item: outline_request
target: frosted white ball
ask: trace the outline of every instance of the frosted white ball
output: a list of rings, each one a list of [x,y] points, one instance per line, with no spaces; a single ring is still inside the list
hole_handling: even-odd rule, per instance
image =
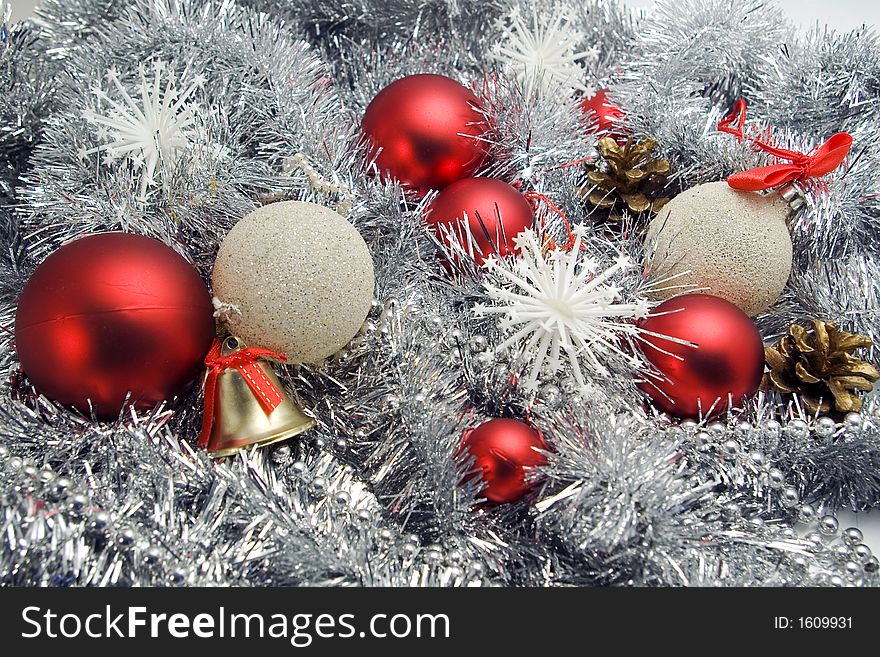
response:
[[[273,203],[260,208],[238,221],[221,244],[212,274],[214,294],[223,302],[237,306],[241,313],[229,313],[227,328],[251,346],[259,346],[282,353],[292,362],[316,363],[340,350],[356,335],[368,314],[374,292],[374,272],[371,256],[362,237],[349,222],[331,209],[312,203],[292,201]]]
[[[658,278],[682,274],[665,285],[692,285],[705,288],[705,292],[728,300],[751,316],[757,315],[775,302],[781,294],[790,274],[792,261],[792,241],[785,221],[791,209],[778,194],[762,195],[752,192],[736,191],[723,181],[699,185],[680,194],[667,203],[650,224],[645,243],[648,250],[656,249],[651,261],[653,275]],[[657,292],[658,298],[667,298],[683,291],[679,288]]]

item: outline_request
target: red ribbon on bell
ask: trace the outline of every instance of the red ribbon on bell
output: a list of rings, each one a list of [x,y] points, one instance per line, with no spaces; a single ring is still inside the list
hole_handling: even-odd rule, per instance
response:
[[[198,441],[200,447],[208,446],[215,414],[216,396],[219,377],[222,372],[229,368],[237,369],[267,415],[271,414],[285,399],[283,394],[257,363],[258,358],[266,358],[286,362],[286,358],[282,355],[267,349],[255,347],[248,347],[227,355],[222,355],[222,343],[216,337],[205,360],[207,371],[205,386],[205,400],[202,426]]]
[[[778,147],[758,138],[745,135],[743,131],[746,118],[746,100],[740,99],[735,104],[731,113],[719,122],[717,130],[734,135],[740,140],[749,139],[758,149],[788,162],[752,169],[731,175],[726,181],[732,188],[743,191],[756,191],[765,190],[792,182],[823,176],[834,170],[843,162],[853,143],[853,137],[845,132],[836,133],[812,153],[807,154]]]

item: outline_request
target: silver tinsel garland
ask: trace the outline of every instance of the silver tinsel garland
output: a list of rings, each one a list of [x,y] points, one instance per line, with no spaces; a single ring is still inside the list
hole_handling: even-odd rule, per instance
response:
[[[14,195],[14,188],[32,150],[40,138],[45,117],[52,110],[54,85],[53,78],[55,64],[41,53],[48,45],[31,26],[25,23],[10,24],[10,8],[4,3],[0,3],[0,79],[2,86],[0,97],[0,203],[8,203]]]
[[[772,125],[780,143],[807,150],[837,130],[850,130],[857,141],[847,164],[821,187],[805,189],[807,202],[791,222],[798,257],[784,297],[758,321],[767,341],[791,325],[818,316],[880,340],[877,257],[877,38],[867,28],[850,34],[795,33],[770,1],[661,2],[648,18],[610,2],[423,0],[335,2],[260,0],[46,0],[34,24],[0,22],[0,327],[0,532],[0,582],[17,585],[812,585],[878,585],[880,565],[855,530],[840,530],[833,512],[880,505],[880,423],[874,398],[842,423],[806,415],[796,402],[760,394],[749,405],[713,422],[675,422],[650,410],[630,377],[577,385],[569,372],[545,373],[533,392],[515,384],[525,365],[521,352],[493,350],[504,338],[495,322],[473,316],[474,305],[489,302],[481,270],[424,230],[421,203],[369,174],[358,119],[377,90],[409,72],[443,72],[474,88],[491,123],[486,171],[544,196],[578,226],[598,266],[609,267],[621,251],[639,266],[617,283],[631,297],[645,288],[640,223],[628,216],[615,233],[598,224],[577,190],[585,183],[581,161],[594,156],[595,139],[570,88],[529,79],[493,55],[513,16],[561,26],[580,52],[578,88],[610,87],[636,136],[652,136],[673,166],[669,194],[766,161],[714,127],[743,93],[752,101],[750,125]],[[344,208],[372,251],[377,281],[373,310],[355,340],[320,367],[286,367],[282,377],[319,422],[303,439],[213,463],[193,446],[202,412],[199,391],[144,415],[127,414],[115,423],[94,424],[42,398],[21,379],[10,335],[17,296],[30,271],[59,245],[86,231],[123,230],[155,236],[184,253],[207,278],[219,242],[234,223],[259,203],[283,199],[308,200]],[[172,162],[161,157],[154,181],[142,194],[142,170],[121,158],[107,157],[92,117],[121,89],[132,89],[157,63],[200,107],[188,131],[188,148]],[[463,430],[498,416],[529,417],[548,439],[548,465],[531,473],[536,489],[519,503],[493,507],[482,503],[472,464],[458,449]],[[544,203],[537,213],[545,231],[564,240],[564,221]],[[451,272],[435,254],[445,249]]]

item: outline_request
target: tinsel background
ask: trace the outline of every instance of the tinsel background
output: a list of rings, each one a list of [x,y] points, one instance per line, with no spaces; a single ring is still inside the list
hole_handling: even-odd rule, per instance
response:
[[[490,173],[551,197],[606,267],[621,251],[639,266],[617,282],[626,293],[640,290],[645,253],[634,228],[609,233],[579,196],[584,168],[564,165],[594,155],[596,143],[573,94],[512,70],[496,55],[512,16],[565,30],[580,57],[577,89],[612,88],[633,134],[652,137],[673,167],[667,195],[765,162],[764,157],[714,129],[737,97],[750,99],[750,125],[774,125],[783,144],[807,150],[835,131],[848,130],[856,140],[849,162],[808,195],[793,222],[795,268],[783,298],[757,321],[766,342],[815,316],[880,340],[880,40],[873,30],[799,32],[766,0],[661,0],[649,18],[607,0],[44,0],[34,21],[13,24],[0,8],[0,436],[0,581],[8,585],[271,585],[522,586],[585,585],[878,585],[880,566],[856,531],[842,531],[833,515],[839,509],[864,510],[880,505],[880,412],[870,393],[863,410],[839,423],[811,416],[794,402],[760,394],[746,408],[709,423],[675,422],[653,411],[626,376],[595,378],[584,388],[565,376],[540,381],[537,392],[510,384],[519,354],[488,356],[486,347],[503,341],[497,327],[471,311],[487,299],[481,270],[463,265],[450,275],[435,256],[437,246],[422,226],[422,206],[408,201],[399,187],[365,174],[368,162],[357,125],[367,104],[380,88],[410,72],[439,72],[472,86],[492,117]],[[21,381],[11,335],[17,297],[33,268],[59,245],[86,231],[123,230],[157,237],[193,261],[207,281],[220,240],[237,220],[267,200],[292,199],[338,204],[337,186],[352,190],[350,219],[370,246],[377,278],[373,310],[357,339],[321,367],[287,367],[283,378],[318,419],[318,427],[299,440],[214,463],[194,446],[201,415],[200,392],[146,414],[126,413],[117,423],[93,423],[43,398]],[[111,68],[128,86],[160,59],[184,88],[201,75],[193,147],[172,165],[160,162],[155,185],[143,196],[136,170],[82,154],[101,145],[83,112],[101,110],[96,95]],[[489,417],[530,415],[552,448],[532,495],[514,504],[486,507],[458,446],[463,430]],[[317,188],[287,161],[299,152],[333,188]],[[549,230],[562,228],[548,212]]]

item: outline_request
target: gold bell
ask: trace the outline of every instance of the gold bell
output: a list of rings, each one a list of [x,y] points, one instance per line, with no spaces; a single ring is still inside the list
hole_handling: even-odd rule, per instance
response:
[[[213,416],[206,447],[209,457],[216,458],[228,456],[244,448],[255,445],[264,446],[293,437],[315,426],[317,422],[291,401],[269,363],[262,359],[257,359],[248,367],[256,367],[265,377],[264,382],[274,387],[281,398],[280,403],[268,413],[239,369],[229,366],[220,371],[214,384],[213,399]],[[224,339],[220,347],[220,357],[225,358],[246,349],[247,345],[239,338],[230,336]]]

